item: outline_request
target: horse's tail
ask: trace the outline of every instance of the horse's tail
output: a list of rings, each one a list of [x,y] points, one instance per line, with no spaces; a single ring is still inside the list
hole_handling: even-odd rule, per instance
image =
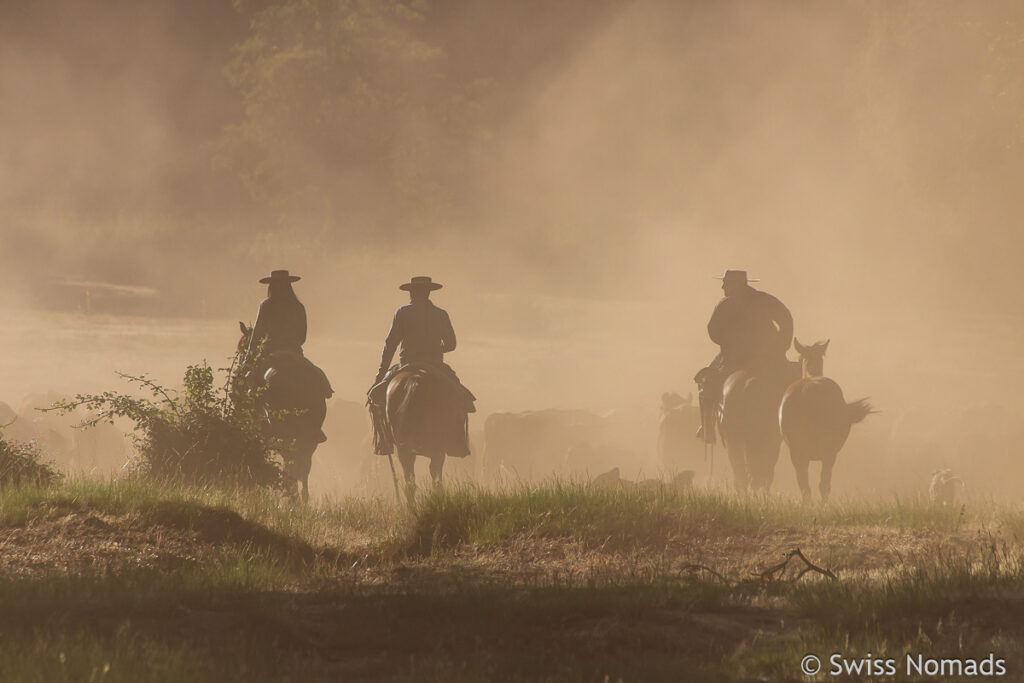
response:
[[[868,401],[866,397],[846,404],[845,409],[845,414],[850,424],[856,424],[862,421],[869,415],[877,412]]]

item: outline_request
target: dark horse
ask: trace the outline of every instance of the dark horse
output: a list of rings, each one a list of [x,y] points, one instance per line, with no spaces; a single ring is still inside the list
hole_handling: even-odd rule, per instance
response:
[[[246,388],[251,391],[263,386],[258,407],[264,413],[271,436],[281,440],[283,447],[284,474],[293,481],[292,490],[296,493],[301,484],[301,499],[309,501],[308,479],[312,463],[312,456],[318,445],[326,440],[322,427],[326,414],[326,400],[334,393],[323,373],[298,353],[279,352],[270,354],[264,358],[255,373],[255,380]],[[245,352],[253,329],[240,321],[242,335],[238,347],[239,351]]]
[[[846,442],[852,425],[860,422],[868,415],[875,412],[865,398],[847,404],[839,384],[823,375],[823,360],[829,341],[818,342],[809,347],[804,346],[794,339],[794,346],[801,356],[802,378],[791,385],[784,394],[779,412],[779,423],[782,435],[788,446],[800,489],[806,501],[812,496],[808,480],[809,461],[820,461],[822,465],[819,489],[823,502],[829,498],[832,473],[838,452]]]
[[[729,375],[724,384],[719,428],[726,446],[737,490],[746,491],[750,488],[766,492],[770,489],[780,451],[782,438],[778,427],[778,411],[784,391],[798,376],[797,364],[786,361],[762,368],[738,370]]]
[[[388,431],[397,451],[397,455],[404,474],[406,497],[410,504],[414,501],[415,493],[414,465],[417,454],[430,458],[429,470],[434,484],[440,486],[446,454],[459,452],[453,445],[458,444],[457,439],[464,438],[467,417],[450,382],[432,373],[429,368],[412,365],[393,376],[387,386],[385,409]]]

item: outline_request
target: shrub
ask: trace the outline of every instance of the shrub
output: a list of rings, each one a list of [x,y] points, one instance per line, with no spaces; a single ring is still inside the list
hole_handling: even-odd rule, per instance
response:
[[[138,455],[134,463],[137,471],[161,481],[201,485],[283,488],[282,469],[277,457],[279,443],[264,432],[255,399],[243,390],[245,374],[250,371],[255,361],[244,362],[237,355],[221,388],[216,389],[214,372],[207,363],[189,366],[185,372],[182,392],[173,391],[144,376],[118,374],[131,383],[151,393],[152,399],[114,392],[76,396],[74,401],[60,401],[50,408],[66,414],[81,406],[87,409],[95,416],[81,424],[83,428],[119,417],[127,418],[136,424],[133,438]]]
[[[0,431],[0,487],[15,486],[25,484],[32,484],[38,486],[48,486],[57,482],[62,478],[63,474],[50,464],[42,461],[42,455],[35,443],[31,442],[22,442],[4,439]]]

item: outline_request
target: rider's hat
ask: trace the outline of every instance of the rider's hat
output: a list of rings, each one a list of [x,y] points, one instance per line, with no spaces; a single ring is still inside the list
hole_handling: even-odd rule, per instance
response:
[[[746,270],[726,270],[723,276],[713,276],[714,278],[732,282],[739,282],[743,284],[750,282],[759,282],[759,279],[748,279]]]
[[[426,289],[431,291],[440,289],[443,285],[439,283],[433,282],[431,278],[427,276],[415,276],[411,278],[410,282],[400,285],[401,290],[409,291],[415,289]]]
[[[290,275],[288,270],[273,270],[270,275],[259,280],[260,283],[264,284],[268,284],[274,281],[280,281],[295,282],[301,279],[299,276]]]

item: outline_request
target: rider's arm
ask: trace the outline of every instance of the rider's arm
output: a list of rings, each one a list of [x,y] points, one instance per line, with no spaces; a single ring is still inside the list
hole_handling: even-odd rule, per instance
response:
[[[378,376],[378,378],[382,378],[389,368],[394,355],[402,338],[402,329],[400,313],[401,309],[396,313],[390,330],[385,340]]]
[[[444,312],[442,323],[441,336],[441,349],[442,353],[446,353],[452,351],[456,348],[456,336],[448,313]]]
[[[772,318],[779,330],[778,335],[780,349],[784,352],[788,350],[793,338],[794,325],[791,313],[785,305],[777,299],[774,299],[774,307]]]

